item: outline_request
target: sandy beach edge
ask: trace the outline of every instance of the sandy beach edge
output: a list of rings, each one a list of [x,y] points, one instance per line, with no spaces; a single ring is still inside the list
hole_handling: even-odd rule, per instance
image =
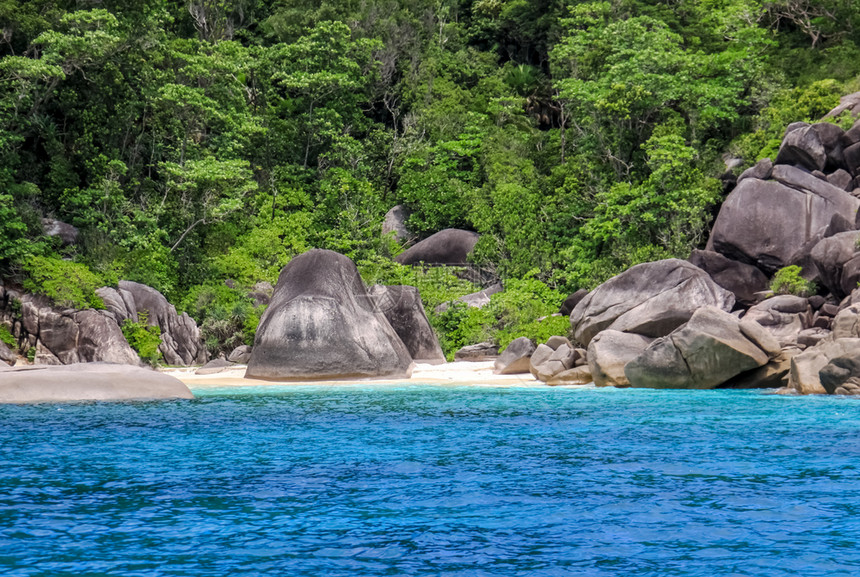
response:
[[[469,362],[459,361],[440,365],[416,364],[412,376],[407,379],[374,379],[331,381],[300,381],[280,382],[244,378],[246,365],[238,365],[222,372],[208,375],[195,375],[196,370],[200,367],[172,368],[161,369],[163,372],[177,378],[191,388],[244,387],[282,387],[289,386],[326,385],[335,386],[420,384],[493,386],[534,386],[545,387],[544,383],[533,378],[531,374],[497,375],[493,373],[493,362]]]

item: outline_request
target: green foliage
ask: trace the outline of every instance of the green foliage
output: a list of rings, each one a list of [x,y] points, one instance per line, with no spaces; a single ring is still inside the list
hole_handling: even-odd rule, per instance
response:
[[[685,257],[704,242],[705,228],[720,197],[721,156],[728,151],[748,165],[776,153],[787,123],[818,120],[845,94],[860,89],[860,9],[847,1],[691,0],[685,2],[514,0],[413,0],[233,2],[65,2],[2,0],[3,42],[0,46],[0,274],[78,304],[91,304],[88,289],[66,289],[58,280],[68,271],[78,286],[82,264],[107,284],[123,278],[154,286],[175,302],[193,303],[208,290],[211,302],[197,310],[213,352],[250,339],[258,313],[239,292],[225,294],[219,287],[229,278],[242,288],[275,278],[289,259],[315,246],[339,251],[358,262],[363,275],[376,281],[417,285],[430,309],[477,289],[445,270],[401,270],[387,260],[403,248],[378,235],[384,213],[397,203],[410,207],[412,231],[422,237],[446,227],[465,227],[483,235],[472,260],[502,277],[513,299],[517,281],[541,278],[564,292],[594,285],[635,263],[671,256]],[[499,309],[491,313],[455,310],[436,322],[455,344],[483,337],[505,341],[515,327],[536,336],[556,322],[528,306],[521,319]],[[80,228],[80,242],[70,247],[43,235],[42,217],[58,219]]]
[[[777,294],[786,294],[805,297],[814,295],[817,291],[817,287],[815,283],[804,278],[801,275],[802,270],[800,266],[794,265],[783,268],[776,272],[771,282],[770,289]]]
[[[138,313],[138,319],[136,322],[131,319],[125,319],[121,328],[124,336],[133,350],[135,350],[143,361],[152,366],[156,366],[160,361],[162,357],[159,347],[161,343],[161,332],[159,326],[148,324],[148,315],[145,313]]]
[[[240,291],[223,285],[208,284],[192,287],[178,308],[182,312],[187,312],[200,326],[202,337],[211,355],[215,356],[219,353],[229,354],[236,347],[243,344],[252,345],[260,318],[265,307],[255,307],[252,301]]]
[[[44,295],[60,306],[82,309],[105,309],[104,303],[94,290],[105,285],[102,279],[83,264],[51,257],[32,257],[23,266],[27,276],[23,284],[25,289],[34,293]]]
[[[17,342],[14,336],[10,332],[8,327],[4,325],[0,325],[0,341],[9,347],[14,349],[17,348]]]

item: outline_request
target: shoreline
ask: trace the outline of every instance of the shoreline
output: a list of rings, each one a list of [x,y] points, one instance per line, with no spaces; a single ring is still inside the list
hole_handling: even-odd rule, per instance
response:
[[[190,388],[247,387],[273,387],[321,385],[328,386],[382,385],[423,384],[524,387],[547,386],[529,373],[509,375],[498,375],[493,373],[493,361],[478,362],[457,361],[438,365],[416,364],[411,377],[395,379],[356,379],[334,380],[281,381],[250,379],[244,378],[247,365],[239,365],[218,373],[207,375],[195,375],[197,367],[176,368],[162,369],[161,372],[177,378]],[[594,385],[578,385],[583,388]]]

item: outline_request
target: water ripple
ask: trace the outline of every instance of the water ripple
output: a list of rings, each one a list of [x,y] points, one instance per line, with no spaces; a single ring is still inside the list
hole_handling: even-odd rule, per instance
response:
[[[623,575],[628,576],[831,576],[860,574],[856,535],[860,532],[860,499],[856,495],[860,404],[847,399],[778,397],[755,391],[648,391],[357,385],[352,387],[295,387],[206,391],[192,402],[0,407],[0,568],[10,577],[73,575],[170,576],[249,575],[342,576],[386,575],[505,576]]]

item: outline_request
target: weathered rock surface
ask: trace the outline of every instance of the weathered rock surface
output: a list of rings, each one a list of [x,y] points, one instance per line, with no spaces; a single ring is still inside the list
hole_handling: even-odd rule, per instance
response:
[[[455,361],[480,362],[489,361],[497,359],[499,355],[498,347],[494,344],[485,342],[473,345],[465,346],[455,352]]]
[[[233,350],[227,357],[227,360],[233,363],[242,364],[246,364],[250,359],[252,348],[247,345],[240,345]]]
[[[580,344],[587,345],[601,331],[609,329],[652,337],[665,336],[688,320],[697,309],[707,306],[715,306],[726,311],[731,311],[735,300],[733,294],[719,286],[701,269],[687,262],[676,259],[668,259],[634,266],[596,288],[575,307],[570,316],[574,337]]]
[[[546,382],[547,385],[553,386],[580,385],[591,383],[593,379],[590,370],[588,366],[579,366],[571,369],[565,370],[549,378]]]
[[[749,306],[757,302],[756,293],[767,290],[769,283],[768,278],[757,268],[751,265],[732,260],[717,252],[700,250],[694,250],[691,255],[689,261],[709,274],[716,284],[733,293],[737,302]]]
[[[282,270],[270,304],[260,321],[246,374],[248,378],[279,380],[336,379],[381,377],[408,377],[413,367],[411,355],[383,314],[379,312],[367,291],[353,262],[345,256],[326,250],[314,249],[296,257]]]
[[[421,363],[438,364],[445,364],[445,357],[435,333],[429,323],[418,289],[411,286],[387,286],[377,285],[370,288],[370,294],[374,301],[376,308],[383,314],[406,347],[414,361]]]
[[[189,399],[194,398],[187,386],[174,377],[151,370],[133,366],[95,363],[60,366],[11,368],[0,373],[0,403],[23,403],[93,401],[119,401],[175,399]]]
[[[828,394],[833,394],[850,379],[855,379],[860,378],[860,350],[856,350],[848,354],[831,359],[826,365],[819,370],[819,379],[822,386]]]
[[[530,359],[536,348],[534,343],[528,337],[519,337],[510,343],[494,363],[494,372],[497,374],[514,374],[529,373],[530,369]]]
[[[428,264],[466,265],[468,256],[473,250],[479,239],[479,235],[473,232],[457,229],[445,229],[419,242],[395,258],[396,262],[406,265],[417,264],[421,262]]]
[[[451,303],[443,303],[436,307],[435,312],[441,313],[447,310],[451,304],[462,303],[474,308],[482,308],[489,304],[491,299],[492,295],[502,292],[504,286],[500,283],[497,283],[485,289],[465,295],[456,299]]]
[[[625,366],[645,350],[655,339],[630,333],[624,333],[612,330],[606,330],[594,337],[589,344],[587,356],[589,369],[595,385],[600,386],[630,387],[630,383],[624,372]]]
[[[818,242],[810,253],[811,258],[818,271],[820,282],[836,296],[841,299],[849,294],[857,286],[857,282],[860,278],[851,273],[856,273],[856,265],[847,277],[843,274],[846,264],[854,258],[857,252],[857,242],[860,237],[860,231],[849,231],[839,233]]]
[[[564,316],[569,316],[578,303],[588,294],[588,291],[584,289],[579,289],[566,298],[560,308],[559,312]]]
[[[789,388],[800,394],[826,394],[826,390],[821,383],[819,372],[833,359],[851,354],[860,349],[860,339],[854,338],[843,338],[832,340],[823,341],[814,347],[809,348],[792,358],[789,376]]]
[[[393,235],[394,239],[401,243],[410,241],[413,237],[412,233],[408,230],[407,222],[411,212],[403,205],[396,205],[387,212],[384,218],[382,226],[382,235]]]
[[[72,225],[58,220],[47,218],[42,218],[41,220],[43,231],[46,236],[60,238],[64,245],[72,245],[76,243],[78,238],[79,230]]]
[[[780,295],[765,300],[752,308],[742,317],[746,321],[754,321],[761,325],[784,346],[796,344],[798,334],[803,330],[810,327],[813,317],[811,307],[807,299],[791,295]]]
[[[106,286],[95,291],[103,300],[108,311],[113,317],[117,324],[121,326],[126,319],[136,322],[144,315],[148,325],[160,327],[162,343],[158,347],[168,365],[186,366],[206,363],[207,352],[195,321],[185,313],[178,315],[176,309],[160,292],[146,285],[130,281],[119,281],[117,290]]]
[[[21,292],[17,290],[0,286],[0,323],[5,324],[24,350],[35,349],[34,363],[38,364],[53,365],[94,362],[101,362],[136,365],[140,362],[138,355],[129,346],[120,328],[107,311],[65,309],[55,306],[46,298]]]
[[[744,179],[725,200],[712,229],[710,242],[716,251],[734,260],[755,265],[764,272],[771,273],[792,263],[792,257],[810,241],[815,239],[817,233],[828,226],[835,214],[851,220],[855,217],[860,201],[844,191],[794,167],[781,165],[774,167],[772,176],[775,180],[766,181],[752,178]]]
[[[688,389],[714,389],[742,372],[766,365],[770,359],[767,353],[745,336],[736,317],[715,307],[706,307],[696,311],[689,322],[667,336],[656,340],[638,356],[626,365],[625,373],[632,387]]]
[[[832,334],[835,339],[854,338],[860,338],[860,304],[852,304],[838,312],[832,322]]]
[[[9,346],[2,342],[0,342],[0,360],[10,365],[15,363],[17,359],[17,355],[11,350]]]
[[[578,367],[581,368],[583,364],[577,365],[577,361],[580,353],[563,337],[552,337],[547,344],[539,345],[531,359],[529,370],[536,379],[548,382],[554,377],[564,372]],[[584,369],[577,374],[584,374]]]

